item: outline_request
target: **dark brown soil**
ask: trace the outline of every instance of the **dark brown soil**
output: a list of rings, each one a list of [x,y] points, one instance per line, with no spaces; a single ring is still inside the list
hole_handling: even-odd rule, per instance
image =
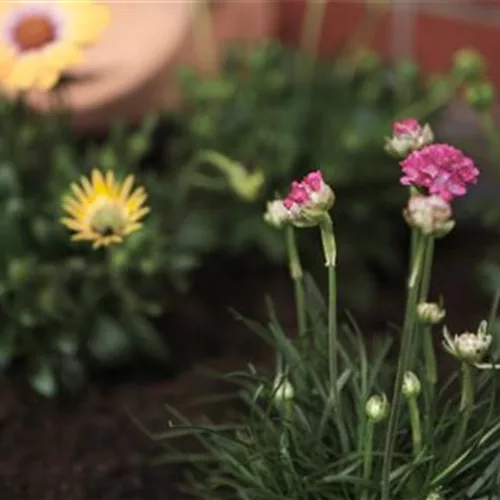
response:
[[[161,450],[138,430],[129,417],[129,411],[148,427],[159,432],[166,428],[167,416],[163,408],[164,402],[182,409],[191,398],[220,390],[219,384],[195,373],[194,368],[201,363],[221,371],[242,367],[249,361],[268,361],[271,357],[256,338],[233,320],[227,312],[226,305],[232,305],[244,314],[263,318],[265,314],[262,298],[266,290],[279,299],[278,308],[285,319],[290,317],[291,303],[290,289],[284,273],[252,268],[226,271],[229,281],[219,282],[207,292],[207,278],[191,299],[183,301],[184,307],[166,327],[171,337],[177,367],[182,369],[177,377],[168,379],[157,374],[151,374],[143,367],[135,368],[93,385],[81,399],[70,405],[42,399],[31,391],[15,376],[0,384],[0,500],[178,500],[187,498],[181,494],[181,471],[177,467],[150,464]],[[438,249],[441,266],[436,266],[435,289],[445,293],[450,325],[457,328],[473,328],[481,315],[487,314],[489,302],[475,292],[474,264],[482,246],[475,237],[471,237],[471,244],[451,240]],[[405,289],[401,286],[400,291],[391,289],[380,298],[373,316],[397,321]],[[214,419],[223,419],[226,408],[214,406],[206,409]],[[218,296],[207,302],[199,297]]]

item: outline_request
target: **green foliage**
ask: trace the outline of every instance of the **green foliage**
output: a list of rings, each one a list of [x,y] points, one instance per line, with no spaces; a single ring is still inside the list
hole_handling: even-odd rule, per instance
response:
[[[329,500],[334,499],[380,499],[380,483],[387,420],[373,424],[372,472],[365,478],[363,467],[369,420],[365,411],[365,404],[372,394],[391,393],[394,369],[390,336],[378,335],[368,344],[353,319],[344,323],[340,332],[338,389],[342,405],[334,408],[331,403],[329,387],[326,303],[312,279],[307,278],[308,315],[313,328],[308,332],[309,344],[290,339],[272,312],[269,325],[261,325],[236,315],[275,349],[279,361],[275,373],[251,365],[248,370],[226,374],[224,379],[235,384],[242,417],[231,424],[217,425],[207,421],[193,423],[171,408],[170,428],[157,437],[166,447],[164,461],[189,463],[189,484],[195,497],[205,499],[250,499],[254,500],[285,499]],[[435,397],[425,379],[425,367],[417,362],[413,370],[421,376],[423,392],[417,401],[422,419],[422,450],[416,455],[413,450],[408,405],[404,405],[396,433],[396,448],[390,476],[390,498],[396,500],[426,500],[434,492],[440,492],[445,499],[499,499],[500,408],[497,374],[493,371],[480,372],[475,384],[476,400],[464,439],[456,441],[461,423],[460,399],[454,388],[459,375],[458,364],[447,380],[439,384],[439,394]],[[198,454],[184,454],[177,449],[176,439],[194,435],[203,449]],[[295,391],[290,399],[280,397],[276,382],[283,374]]]
[[[54,396],[59,390],[76,391],[84,385],[90,366],[113,366],[144,354],[163,363],[168,359],[167,347],[161,336],[162,318],[173,292],[186,290],[188,273],[197,266],[201,255],[212,247],[213,242],[203,212],[186,212],[183,202],[186,191],[181,185],[183,178],[149,168],[138,171],[139,163],[150,147],[157,120],[148,117],[139,131],[129,133],[117,125],[102,144],[77,142],[63,118],[38,118],[17,104],[2,103],[0,113],[0,266],[0,368],[5,372],[17,357],[26,365],[30,384],[44,396]],[[70,233],[58,222],[62,214],[59,202],[70,186],[94,167],[114,171],[120,180],[131,172],[137,173],[138,183],[144,185],[149,195],[148,203],[152,209],[142,230],[130,236],[123,245],[94,252],[87,243],[70,243]]]
[[[371,303],[377,288],[374,271],[391,276],[401,272],[405,263],[401,250],[401,225],[393,223],[403,201],[402,192],[397,187],[399,170],[380,148],[381,137],[392,134],[390,128],[395,117],[413,117],[432,121],[436,113],[450,98],[457,83],[451,74],[427,81],[416,65],[408,62],[386,68],[370,53],[361,53],[355,61],[306,61],[294,50],[270,43],[246,51],[236,46],[229,49],[220,75],[209,79],[201,78],[191,69],[181,70],[180,75],[186,106],[172,117],[178,128],[178,135],[173,143],[173,157],[176,164],[187,163],[201,151],[214,150],[241,163],[251,171],[260,166],[264,171],[267,179],[259,197],[262,205],[293,178],[301,177],[306,171],[319,168],[345,202],[336,208],[337,232],[341,237],[341,253],[350,261],[343,264],[350,270],[345,297],[351,307],[365,307]],[[283,249],[277,236],[261,219],[262,208],[251,204],[242,204],[235,196],[222,198],[206,207],[222,229],[221,245],[234,253],[254,247],[274,259],[283,259]]]

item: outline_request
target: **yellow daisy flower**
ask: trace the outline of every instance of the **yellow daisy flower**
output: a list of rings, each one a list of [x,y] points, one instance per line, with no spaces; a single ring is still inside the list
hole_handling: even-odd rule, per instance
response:
[[[81,61],[83,48],[97,41],[109,21],[109,11],[106,6],[92,0],[62,0],[56,1],[11,0],[0,2],[0,82],[6,87],[12,90],[22,90],[35,89],[48,90],[56,84],[64,71]]]
[[[144,205],[147,197],[144,187],[138,187],[132,192],[134,176],[130,175],[122,182],[117,182],[114,177],[113,172],[109,171],[104,176],[99,170],[93,169],[90,179],[82,177],[79,186],[76,182],[71,185],[72,194],[67,196],[63,200],[63,209],[69,216],[61,219],[61,223],[75,233],[72,237],[72,241],[88,241],[93,242],[93,248],[105,247],[115,243],[122,243],[126,236],[139,229],[142,225],[139,221],[151,210]]]

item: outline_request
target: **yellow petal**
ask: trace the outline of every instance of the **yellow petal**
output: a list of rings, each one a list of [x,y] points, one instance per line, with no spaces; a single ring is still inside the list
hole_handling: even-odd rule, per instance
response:
[[[132,175],[127,176],[123,183],[121,188],[119,197],[121,203],[125,204],[128,197],[129,197],[134,181],[134,175],[130,174]]]
[[[104,195],[108,196],[108,192],[102,172],[96,169],[94,169],[91,174],[92,184],[94,188],[95,193],[97,194]]]

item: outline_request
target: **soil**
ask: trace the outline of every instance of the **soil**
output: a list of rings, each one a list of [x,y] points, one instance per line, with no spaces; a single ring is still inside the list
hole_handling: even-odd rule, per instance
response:
[[[175,466],[152,464],[162,449],[140,431],[129,416],[129,411],[147,427],[157,432],[164,430],[168,418],[162,404],[168,403],[196,417],[186,404],[197,396],[228,389],[196,372],[196,367],[204,365],[222,372],[243,367],[250,361],[268,363],[272,357],[257,339],[227,313],[227,306],[231,305],[247,316],[265,318],[262,296],[267,291],[277,300],[278,311],[285,320],[285,326],[294,327],[290,315],[292,299],[286,273],[246,262],[236,267],[224,262],[202,275],[195,284],[193,294],[181,302],[183,308],[170,318],[167,326],[178,370],[177,376],[168,378],[162,373],[153,373],[144,365],[111,374],[103,381],[102,374],[79,400],[70,402],[44,400],[26,387],[21,378],[15,375],[2,381],[0,388],[0,499],[5,500],[182,500],[187,498],[182,492],[182,471]],[[436,267],[435,288],[445,294],[451,327],[474,328],[480,316],[487,314],[489,303],[475,291],[474,265],[484,246],[475,236],[465,237],[462,232],[460,241],[451,238],[438,247],[438,257],[441,265]],[[372,318],[384,316],[393,322],[401,319],[392,316],[402,303],[403,289],[390,288],[380,297]],[[227,407],[214,405],[203,410],[216,420],[223,420]]]

